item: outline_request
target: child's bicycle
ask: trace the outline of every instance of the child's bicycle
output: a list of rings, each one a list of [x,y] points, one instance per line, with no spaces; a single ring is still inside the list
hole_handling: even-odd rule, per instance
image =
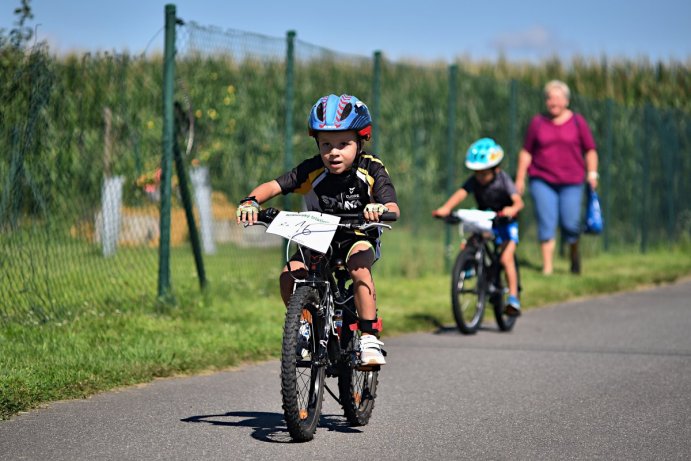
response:
[[[296,279],[294,291],[287,306],[282,343],[281,368],[281,390],[285,420],[291,437],[297,441],[308,441],[313,439],[320,418],[324,389],[343,407],[345,416],[352,426],[366,425],[372,413],[377,390],[379,366],[362,366],[360,360],[359,334],[357,328],[357,316],[349,274],[342,259],[333,257],[331,246],[324,254],[295,242],[307,266],[308,274],[304,279]],[[350,214],[346,215],[339,214],[341,221],[333,226],[362,230],[374,227],[390,228],[390,225],[375,222],[365,223],[361,215]],[[279,211],[271,207],[259,212],[259,222],[267,225],[277,218]],[[318,236],[320,232],[319,226],[305,226],[300,233],[301,237]],[[338,378],[338,397],[325,384],[326,376]],[[395,213],[385,213],[379,218],[383,221],[396,221]],[[286,248],[286,262],[289,258],[290,241]]]
[[[510,331],[514,326],[517,317],[508,315],[505,311],[508,290],[505,286],[504,271],[500,261],[501,249],[496,243],[492,225],[495,220],[500,219],[495,212],[464,209],[458,209],[443,219],[450,224],[459,224],[459,233],[464,239],[452,270],[451,294],[453,314],[459,330],[465,334],[474,334],[481,326],[487,301],[492,304],[496,320],[501,331]],[[521,285],[518,261],[515,259],[516,273],[520,296]]]

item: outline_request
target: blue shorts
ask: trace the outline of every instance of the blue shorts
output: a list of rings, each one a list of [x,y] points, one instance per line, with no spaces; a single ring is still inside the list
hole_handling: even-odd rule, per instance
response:
[[[584,184],[566,185],[554,185],[537,178],[530,178],[530,191],[534,206],[534,210],[538,226],[538,240],[543,242],[555,239],[557,224],[562,228],[564,240],[568,243],[572,243],[578,240],[581,229],[581,213]]]
[[[500,245],[505,242],[512,241],[518,244],[519,242],[519,236],[518,221],[512,221],[507,224],[501,224],[494,227],[493,230],[495,234],[495,242]]]

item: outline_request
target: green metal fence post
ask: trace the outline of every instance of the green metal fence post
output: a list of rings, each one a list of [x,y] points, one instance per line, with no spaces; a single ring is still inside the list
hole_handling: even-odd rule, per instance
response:
[[[381,51],[374,51],[373,68],[372,106],[371,106],[373,119],[372,130],[372,148],[375,153],[379,153],[380,143],[379,132],[380,117],[381,113],[380,109],[381,101],[381,85],[382,63],[382,55]]]
[[[418,236],[420,222],[423,222],[422,209],[423,211],[422,198],[422,194],[418,192],[422,190],[420,176],[419,174],[415,174],[413,178],[413,187],[412,208],[413,212],[412,221],[412,232],[414,236]],[[414,171],[424,171],[422,147],[425,134],[423,130],[418,123],[418,128],[413,131],[413,161]]]
[[[641,184],[641,200],[640,227],[641,231],[640,252],[646,254],[648,246],[648,225],[650,184],[650,160],[652,153],[652,142],[653,130],[651,116],[651,106],[647,103],[644,108],[643,117],[643,158],[641,164],[642,175]]]
[[[294,52],[296,32],[291,30],[287,32],[286,43],[286,58],[285,109],[284,155],[284,171],[287,171],[293,167],[293,137],[294,129],[293,125],[294,95]],[[283,199],[283,206],[284,210],[290,210],[291,206],[290,196],[284,194]],[[282,255],[285,253],[288,242],[284,239]],[[281,261],[284,262],[282,257]]]
[[[449,84],[447,132],[447,153],[446,157],[447,181],[446,187],[447,197],[453,193],[455,186],[455,164],[456,118],[457,90],[457,83],[458,67],[455,63],[449,66]],[[445,235],[444,252],[446,271],[450,270],[451,262],[450,263],[451,226],[445,226]]]
[[[610,171],[613,152],[613,112],[614,104],[612,99],[608,98],[606,102],[606,141],[602,164],[599,168],[601,172],[601,192],[603,208],[602,212],[605,225],[603,231],[603,246],[605,251],[609,250],[610,238],[610,220],[612,213],[610,196],[611,176]]]
[[[517,161],[511,161],[512,156],[518,156],[517,147],[517,108],[517,81],[513,78],[510,82],[509,116],[509,139],[508,150],[509,154],[507,160],[503,163],[509,165],[510,171],[515,175],[515,170],[517,166]]]
[[[165,37],[164,60],[163,87],[163,155],[161,163],[161,186],[159,260],[158,293],[159,298],[167,298],[170,294],[170,234],[171,212],[171,181],[173,150],[174,122],[174,105],[173,101],[174,89],[174,71],[176,9],[175,5],[169,4],[165,6]]]
[[[287,171],[293,167],[293,135],[294,131],[293,122],[294,90],[294,44],[296,35],[296,31],[287,31],[286,69],[285,104],[285,122],[284,145],[284,170]],[[290,202],[288,196],[284,196],[284,209],[290,209]]]
[[[677,214],[676,207],[677,202],[681,203],[682,198],[678,194],[678,185],[679,179],[678,160],[679,148],[677,134],[674,126],[673,115],[666,111],[662,129],[662,142],[661,147],[663,158],[663,176],[666,178],[669,185],[669,194],[666,201],[667,209],[667,234],[670,244],[675,241],[675,222]]]

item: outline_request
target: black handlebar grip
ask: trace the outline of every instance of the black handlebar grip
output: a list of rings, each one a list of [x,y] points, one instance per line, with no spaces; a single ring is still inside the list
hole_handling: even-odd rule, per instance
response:
[[[448,224],[457,224],[461,222],[461,221],[462,220],[452,213],[446,216],[444,216],[434,215],[435,218],[443,221]]]
[[[265,209],[264,209],[259,212],[258,220],[264,223],[269,224],[271,223],[278,214],[279,212],[280,211],[275,208],[270,207]]]
[[[385,221],[392,222],[397,221],[397,217],[396,213],[392,212],[384,212],[386,213],[382,213],[379,217],[380,221]]]

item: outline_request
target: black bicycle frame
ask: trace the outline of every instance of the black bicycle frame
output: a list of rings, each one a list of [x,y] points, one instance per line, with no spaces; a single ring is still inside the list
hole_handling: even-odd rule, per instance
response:
[[[500,261],[504,248],[492,240],[482,237],[482,244],[486,253],[490,259],[490,266],[485,268],[489,271],[486,275],[486,279],[489,284],[488,289],[488,293],[490,297],[490,302],[495,303],[497,294],[501,294],[497,291],[497,287],[501,286],[501,261]]]
[[[333,320],[329,317],[334,315],[336,308],[341,308],[343,312],[343,321],[342,328],[349,328],[352,319],[357,319],[357,315],[348,308],[346,300],[350,291],[345,286],[350,277],[339,259],[332,264],[328,255],[309,250],[306,255],[308,275],[304,280],[296,281],[296,285],[306,285],[314,288],[319,292],[320,304],[315,312],[311,312],[313,319],[317,321],[316,326],[321,333],[316,363],[320,365],[334,365],[338,363],[342,354],[341,341],[342,331],[335,327],[331,328]],[[329,310],[328,303],[333,302],[334,306]],[[326,369],[328,374],[333,374],[330,370]]]

